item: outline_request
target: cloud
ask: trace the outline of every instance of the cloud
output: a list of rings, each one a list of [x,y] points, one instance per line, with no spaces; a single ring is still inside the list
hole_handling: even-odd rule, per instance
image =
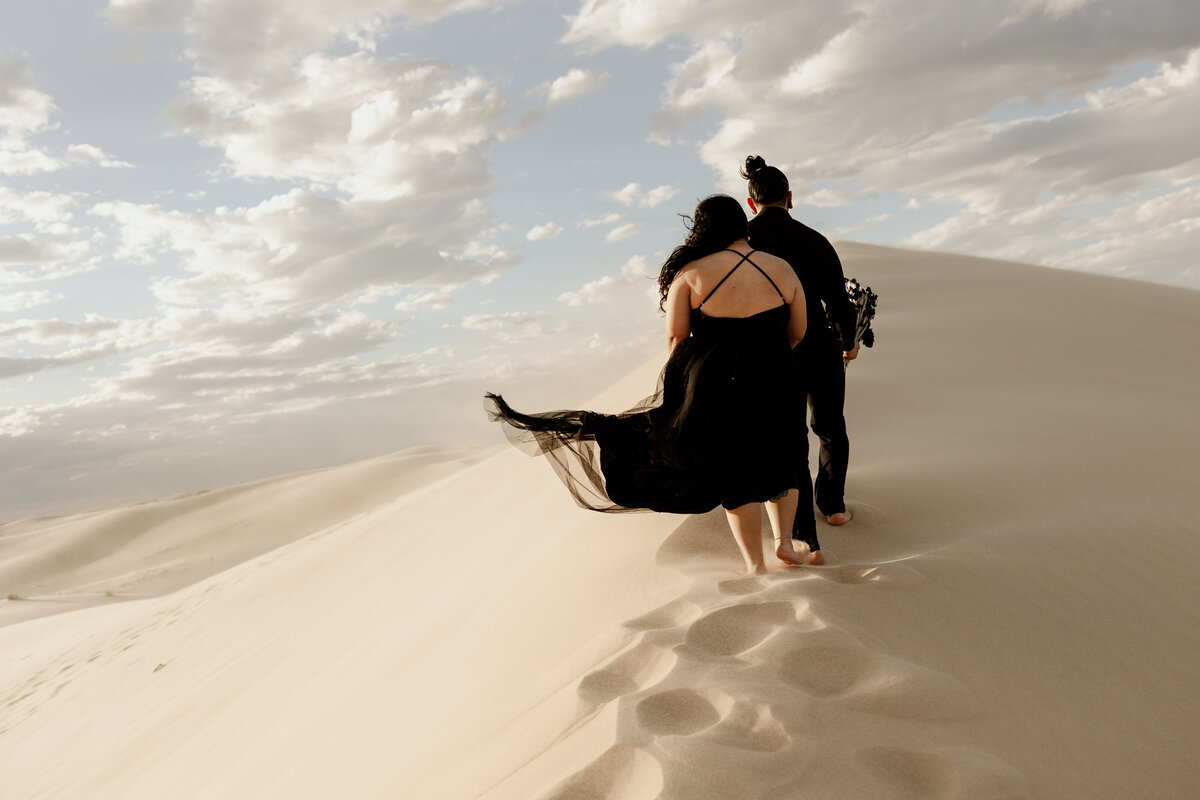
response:
[[[578,228],[589,229],[597,227],[611,226],[616,224],[621,221],[622,217],[619,213],[612,212],[599,217],[586,219],[576,224]]]
[[[115,345],[109,342],[105,342],[84,347],[76,347],[52,356],[22,357],[0,357],[0,379],[10,378],[78,364],[108,357],[118,352]]]
[[[0,224],[12,224],[20,222],[29,222],[34,224],[36,230],[40,232],[51,231],[53,227],[70,221],[73,217],[71,209],[77,205],[77,199],[71,195],[44,191],[22,192],[0,185]]]
[[[290,310],[314,309],[330,303],[347,302],[376,286],[394,290],[406,285],[434,285],[450,288],[486,278],[514,262],[508,253],[471,236],[486,235],[490,213],[480,201],[471,201],[460,210],[404,199],[382,204],[339,200],[296,189],[270,198],[253,207],[186,213],[151,205],[106,202],[93,207],[91,214],[113,220],[119,228],[117,258],[148,264],[178,259],[184,274],[160,277],[150,286],[158,301],[175,307],[215,306],[233,310],[273,309]]]
[[[540,313],[528,312],[506,312],[497,314],[475,314],[464,318],[460,324],[463,329],[489,332],[497,340],[507,343],[524,343],[560,334],[567,330],[568,326],[561,324],[547,327],[539,321]]]
[[[547,107],[552,106],[562,102],[580,97],[593,91],[604,76],[598,76],[590,70],[574,68],[564,75],[550,82],[539,87],[539,91],[545,94]]]
[[[0,53],[0,175],[27,175],[60,169],[63,165],[61,160],[39,149],[29,142],[30,137],[49,128],[51,115],[56,109],[50,96],[36,89],[28,57],[18,55],[11,56]]]
[[[275,77],[269,84],[200,74],[189,82],[189,101],[171,112],[179,131],[195,135],[202,143],[222,150],[228,168],[234,176],[302,182],[314,190],[335,189],[355,200],[382,202],[421,194],[427,199],[443,200],[481,195],[492,188],[486,158],[506,106],[501,94],[478,75],[461,75],[444,63],[424,59],[398,58],[378,59],[362,51],[338,57],[317,53],[304,57],[294,70]]]
[[[125,168],[132,167],[132,164],[118,160],[107,154],[99,148],[92,145],[82,144],[80,145],[70,145],[66,152],[66,160],[72,164],[87,165],[95,165],[113,168]]]
[[[606,74],[597,75],[590,70],[574,68],[564,75],[551,81],[546,81],[529,90],[528,95],[543,98],[543,105],[526,111],[499,136],[504,140],[513,139],[527,133],[547,116],[550,108],[561,103],[587,94],[594,90],[606,76]]]
[[[445,290],[434,290],[425,292],[412,293],[396,303],[394,308],[399,311],[413,311],[422,309],[437,310],[447,307],[452,299],[452,293]]]
[[[628,223],[618,226],[609,231],[605,237],[605,241],[609,243],[614,243],[629,238],[634,235],[640,226],[635,223]]]
[[[538,241],[555,237],[561,233],[563,228],[552,222],[548,222],[532,227],[525,236],[529,241]]]
[[[852,201],[844,195],[841,194],[828,188],[823,188],[805,197],[802,202],[805,204],[820,207],[833,207],[849,205]]]
[[[607,193],[604,197],[628,206],[654,207],[666,201],[678,193],[678,189],[668,185],[659,186],[644,192],[641,185],[635,182],[630,182],[621,189],[613,192]]]
[[[34,291],[32,292],[20,292],[0,294],[0,313],[14,313],[55,302],[64,299],[63,294],[46,291]],[[0,338],[4,335],[0,329]]]
[[[103,318],[98,315],[86,315],[85,321],[41,320],[25,320],[0,326],[0,340],[14,340],[22,342],[42,345],[63,342],[76,345],[91,341],[122,326],[121,321]]]
[[[55,260],[57,256],[52,249],[33,240],[25,237],[15,236],[4,237],[0,235],[0,264],[30,264]]]
[[[527,325],[536,321],[537,315],[530,312],[508,312],[497,314],[477,314],[468,316],[462,320],[461,327],[468,330],[494,330],[509,327]]]
[[[570,306],[579,306],[607,301],[631,286],[644,285],[656,289],[652,280],[655,276],[649,267],[644,256],[636,255],[628,260],[617,275],[609,275],[585,284],[578,290],[559,295],[558,300]]]
[[[0,149],[13,150],[24,146],[26,136],[48,127],[50,115],[56,109],[50,97],[35,87],[29,60],[26,56],[0,54]]]
[[[616,45],[645,49],[686,31],[711,30],[715,36],[723,25],[736,29],[747,19],[756,19],[767,4],[753,0],[736,3],[719,3],[700,0],[584,0],[577,15],[568,18],[571,26],[563,38],[564,43],[573,44],[588,52],[595,52]]]

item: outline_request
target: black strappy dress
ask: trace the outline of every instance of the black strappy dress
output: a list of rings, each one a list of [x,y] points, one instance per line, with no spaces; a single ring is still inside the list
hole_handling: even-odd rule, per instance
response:
[[[720,505],[728,509],[749,503],[770,500],[799,485],[794,456],[804,442],[803,396],[788,344],[787,330],[790,312],[780,292],[781,305],[748,317],[716,317],[703,314],[703,305],[744,262],[770,278],[746,255],[691,313],[691,335],[675,347],[660,376],[659,391],[628,411],[613,415],[581,410],[525,414],[515,411],[499,395],[487,394],[489,416],[502,423],[509,440],[527,452],[546,456],[577,502],[585,508],[605,512],[648,510],[677,513],[704,513]]]

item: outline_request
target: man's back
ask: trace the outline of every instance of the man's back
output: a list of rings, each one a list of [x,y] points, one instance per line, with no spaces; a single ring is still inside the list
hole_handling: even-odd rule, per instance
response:
[[[835,250],[822,234],[792,218],[783,207],[772,206],[761,209],[749,223],[749,242],[755,248],[787,260],[800,279],[805,293],[809,332],[797,349],[797,355],[825,355],[853,348],[855,317],[846,293],[843,269]],[[840,330],[840,337],[829,330],[824,321],[826,316],[823,304],[829,308],[830,315]]]

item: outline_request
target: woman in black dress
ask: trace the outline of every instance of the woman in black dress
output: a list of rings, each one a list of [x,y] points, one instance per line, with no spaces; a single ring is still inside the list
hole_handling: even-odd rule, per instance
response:
[[[750,248],[746,240],[747,217],[737,200],[716,194],[697,205],[686,242],[674,251],[659,272],[660,308],[665,309],[669,357],[661,375],[659,391],[629,411],[614,415],[578,410],[525,414],[515,411],[499,395],[487,394],[491,418],[502,423],[511,441],[531,453],[546,455],[580,506],[603,512],[650,510],[678,513],[703,513],[722,505],[749,572],[765,572],[761,538],[761,504],[765,503],[774,536],[776,557],[792,567],[819,562],[819,554],[797,555],[790,534],[797,505],[799,480],[791,457],[806,431],[794,413],[802,393],[789,350],[805,335],[805,296],[788,262]]]

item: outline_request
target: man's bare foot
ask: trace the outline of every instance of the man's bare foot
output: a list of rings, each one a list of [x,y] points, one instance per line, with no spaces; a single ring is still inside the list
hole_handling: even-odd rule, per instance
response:
[[[834,526],[839,526],[847,524],[852,518],[852,514],[848,511],[828,515],[826,518],[827,523]]]

